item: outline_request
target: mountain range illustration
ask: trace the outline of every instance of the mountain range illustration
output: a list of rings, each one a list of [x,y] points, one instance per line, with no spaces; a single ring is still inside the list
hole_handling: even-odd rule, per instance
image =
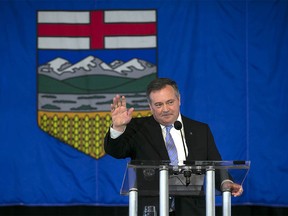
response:
[[[115,60],[111,63],[107,63],[96,57],[90,55],[74,64],[73,64],[66,59],[58,57],[42,65],[38,66],[38,93],[59,94],[85,94],[108,93],[112,93],[145,92],[146,87],[149,82],[157,77],[157,66],[141,59],[134,58],[126,62],[119,60]]]
[[[45,64],[38,67],[38,73],[51,77],[58,80],[64,80],[68,78],[83,76],[100,75],[104,75],[118,77],[124,77],[136,79],[146,76],[150,74],[156,73],[156,66],[144,60],[134,58],[126,62],[120,60],[116,60],[109,64],[96,57],[92,56],[89,56],[74,64],[72,64],[67,60],[59,57],[50,61]]]

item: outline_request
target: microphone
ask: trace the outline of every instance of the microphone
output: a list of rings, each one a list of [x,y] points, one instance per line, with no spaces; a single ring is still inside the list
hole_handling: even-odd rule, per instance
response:
[[[184,141],[183,135],[181,130],[182,128],[182,123],[179,121],[175,121],[174,123],[174,127],[175,129],[180,131],[182,142],[185,154],[186,162],[187,160],[187,154]],[[182,172],[184,172],[184,176],[186,179],[186,186],[188,186],[190,184],[191,170],[187,169],[189,170],[186,169]]]

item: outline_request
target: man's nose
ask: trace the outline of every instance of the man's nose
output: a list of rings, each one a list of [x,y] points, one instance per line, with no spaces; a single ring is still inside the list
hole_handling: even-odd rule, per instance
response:
[[[169,106],[166,104],[164,104],[163,107],[163,111],[169,111]]]

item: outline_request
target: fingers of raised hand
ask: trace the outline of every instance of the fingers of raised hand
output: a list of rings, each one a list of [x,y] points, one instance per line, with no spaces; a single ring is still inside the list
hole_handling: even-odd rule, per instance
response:
[[[116,110],[116,109],[120,107],[125,107],[126,109],[126,100],[125,96],[119,97],[121,96],[117,95],[113,98],[113,104],[111,104],[111,110],[112,112]]]
[[[126,100],[125,96],[122,96],[121,101],[121,106],[127,107],[126,106]]]

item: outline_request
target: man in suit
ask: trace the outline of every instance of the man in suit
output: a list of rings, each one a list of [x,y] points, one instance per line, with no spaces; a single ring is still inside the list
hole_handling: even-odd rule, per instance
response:
[[[147,87],[146,94],[152,116],[139,118],[132,118],[133,108],[127,109],[125,96],[116,95],[113,99],[111,106],[112,125],[105,138],[104,144],[105,152],[116,158],[125,158],[129,157],[133,160],[152,160],[156,161],[163,160],[170,160],[172,164],[172,159],[166,146],[167,144],[166,137],[169,132],[165,128],[172,125],[170,133],[174,142],[173,143],[176,148],[176,163],[181,166],[185,160],[189,161],[202,160],[218,161],[222,159],[217,148],[212,134],[207,124],[192,120],[180,114],[180,109],[181,101],[178,87],[175,81],[165,78],[157,78],[150,83]],[[176,215],[205,215],[205,202],[204,198],[176,197],[172,209]],[[227,175],[216,174],[216,187],[230,187],[233,196],[238,196],[242,194],[243,188],[239,185],[232,182]],[[173,127],[176,120],[181,122],[183,126],[181,130],[184,135],[184,146],[183,144],[180,130]]]

